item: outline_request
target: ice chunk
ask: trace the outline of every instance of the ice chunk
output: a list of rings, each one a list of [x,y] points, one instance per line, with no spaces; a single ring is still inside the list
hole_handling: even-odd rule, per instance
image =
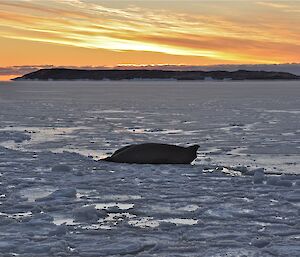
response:
[[[55,191],[49,195],[45,197],[36,199],[36,201],[43,201],[50,200],[58,198],[76,198],[76,189],[72,188],[66,188],[64,189],[59,189]]]
[[[87,255],[86,253],[84,256],[148,256],[143,254],[143,253],[148,251],[156,246],[156,244],[157,243],[144,240],[138,240],[134,241],[121,239],[117,242],[109,243],[111,244],[102,245],[100,249],[90,249],[90,250]],[[79,255],[82,256],[84,255]]]
[[[270,244],[270,240],[265,239],[261,239],[255,238],[257,239],[253,239],[251,242],[251,246],[252,245],[258,248],[262,248]]]
[[[56,227],[58,228],[53,231],[50,231],[49,234],[51,236],[64,236],[66,234],[67,230],[67,226],[66,226],[63,224]]]
[[[106,209],[108,213],[119,213],[123,211],[117,206],[112,206],[110,207],[109,207]]]
[[[275,187],[278,183],[279,179],[278,177],[272,177],[274,176],[270,177],[267,179],[267,184],[270,185],[275,185]]]
[[[17,136],[16,137],[14,140],[15,143],[21,143],[26,140],[28,141],[32,138],[28,135],[24,134],[21,134]]]
[[[279,180],[277,185],[279,186],[290,187],[292,186],[292,182],[287,180]]]
[[[237,166],[232,168],[234,169],[232,170],[238,171],[242,173],[247,173],[248,169],[246,166]]]
[[[90,206],[85,206],[77,208],[73,210],[73,215],[76,221],[87,222],[96,222],[99,218],[108,216],[107,215],[107,213],[103,210],[99,210],[95,208],[95,205],[88,205]]]
[[[52,171],[57,172],[70,172],[72,171],[72,167],[69,166],[64,164],[60,164],[56,165],[52,167]]]
[[[53,217],[47,214],[43,213],[38,213],[40,214],[35,214],[35,215],[31,217],[32,218],[28,220],[27,224],[30,224],[30,226],[43,226],[48,225],[48,224],[53,222]]]
[[[264,179],[264,169],[262,168],[258,168],[260,169],[253,170],[254,174],[253,179],[254,184],[262,184]]]
[[[292,186],[292,182],[288,180],[281,180],[280,177],[270,177],[269,179],[268,177],[267,184],[270,185],[279,186],[290,187]]]
[[[296,175],[287,174],[283,174],[280,176],[281,180],[289,180],[293,181],[297,179],[299,177]]]
[[[57,190],[50,195],[51,196],[54,198],[59,197],[66,197],[75,198],[76,196],[76,189],[72,188],[68,188],[64,189],[61,189]]]
[[[11,240],[7,239],[1,239],[0,246],[0,252],[11,252],[17,249],[18,245],[17,242],[12,242]],[[6,255],[3,255],[1,256],[5,256]],[[9,255],[8,255],[7,256],[11,256]]]
[[[31,242],[26,244],[21,250],[22,256],[45,256],[46,253],[49,257],[49,253],[58,252],[68,252],[68,246],[66,242],[62,240],[58,242],[41,242],[38,244],[33,243]],[[51,253],[50,256],[53,256]]]

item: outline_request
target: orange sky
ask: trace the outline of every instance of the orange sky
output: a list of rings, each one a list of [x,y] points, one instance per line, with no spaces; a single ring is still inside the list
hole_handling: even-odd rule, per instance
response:
[[[79,0],[0,0],[0,67],[19,65],[64,65],[81,66],[88,65],[95,66],[99,65],[112,66],[120,64],[176,64],[199,65],[239,63],[287,63],[300,61],[300,1],[274,1],[236,0],[232,1],[214,0],[207,1],[195,0],[128,1]]]

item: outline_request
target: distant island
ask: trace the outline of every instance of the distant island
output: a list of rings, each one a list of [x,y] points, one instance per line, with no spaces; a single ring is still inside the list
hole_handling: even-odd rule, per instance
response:
[[[285,72],[256,71],[240,70],[229,72],[231,71],[181,71],[159,70],[124,70],[120,69],[104,70],[85,70],[77,69],[55,68],[50,69],[41,69],[37,71],[26,74],[21,77],[14,78],[15,81],[24,80],[101,80],[145,80],[154,79],[159,80],[163,79],[174,80],[299,80],[300,76]]]

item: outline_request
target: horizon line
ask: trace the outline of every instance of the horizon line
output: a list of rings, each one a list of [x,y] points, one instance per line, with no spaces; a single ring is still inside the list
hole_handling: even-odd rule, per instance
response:
[[[0,81],[8,81],[16,77],[20,76],[42,69],[48,69],[61,68],[72,69],[95,70],[103,70],[122,69],[126,70],[131,69],[139,69],[152,70],[157,69],[162,70],[189,71],[209,71],[220,68],[231,71],[238,69],[258,69],[256,68],[264,69],[268,69],[265,71],[279,71],[288,72],[293,74],[300,75],[300,62],[298,63],[284,63],[262,64],[223,64],[201,65],[175,64],[119,64],[115,66],[107,66],[101,65],[97,66],[87,65],[83,66],[69,65],[28,65],[16,65],[12,66],[0,67]],[[293,68],[297,70],[293,72],[294,71],[287,70]],[[276,68],[278,70],[272,70]]]

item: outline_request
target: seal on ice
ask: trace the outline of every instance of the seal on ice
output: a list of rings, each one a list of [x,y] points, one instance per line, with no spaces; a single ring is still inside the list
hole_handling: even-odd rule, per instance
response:
[[[120,163],[151,164],[190,164],[197,156],[197,151],[200,145],[195,145],[187,147],[166,144],[152,143],[144,143],[142,144],[137,144],[129,145],[119,149],[112,154],[111,156],[101,160],[104,161]]]

